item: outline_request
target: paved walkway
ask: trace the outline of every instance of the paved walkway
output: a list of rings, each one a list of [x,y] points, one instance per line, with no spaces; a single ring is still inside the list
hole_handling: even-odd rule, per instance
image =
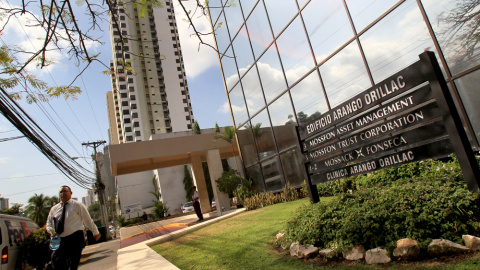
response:
[[[141,225],[126,228],[120,231],[121,240],[123,246],[125,240],[126,247],[122,248],[117,251],[117,269],[122,270],[135,270],[140,269],[144,270],[171,269],[179,269],[150,248],[152,246],[176,239],[188,233],[230,217],[239,213],[245,211],[245,207],[240,209],[234,209],[224,212],[220,216],[215,212],[204,214],[204,221],[197,221],[196,215],[187,215]],[[154,238],[153,235],[161,235]],[[188,226],[182,227],[186,224]],[[157,223],[156,225],[151,223]]]
[[[117,251],[120,247],[120,239],[115,239],[109,241],[87,246],[83,249],[79,267],[79,270],[90,270],[94,269],[111,270],[117,270]]]

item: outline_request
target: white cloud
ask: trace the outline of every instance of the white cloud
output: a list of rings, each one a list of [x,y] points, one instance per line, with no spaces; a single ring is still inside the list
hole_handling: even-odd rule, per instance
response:
[[[5,164],[10,160],[12,159],[8,157],[0,157],[0,164]]]
[[[185,66],[187,76],[194,78],[200,75],[211,67],[218,66],[218,59],[217,52],[213,49],[205,45],[201,45],[199,39],[194,34],[194,30],[186,20],[186,16],[180,5],[176,1],[175,11],[177,19],[177,23]],[[212,31],[208,17],[198,14],[191,16],[196,30],[201,33],[208,33]],[[196,7],[196,1],[182,1],[187,10],[192,10],[192,14]],[[201,37],[204,42],[215,47],[214,42],[213,35],[205,35]]]

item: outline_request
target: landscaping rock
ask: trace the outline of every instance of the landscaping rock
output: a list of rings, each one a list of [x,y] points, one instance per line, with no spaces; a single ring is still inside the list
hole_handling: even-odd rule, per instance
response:
[[[347,260],[360,260],[365,258],[365,249],[363,246],[359,245],[360,246],[353,246],[348,248],[346,252],[343,252],[343,257]]]
[[[308,259],[317,256],[319,249],[316,247],[312,245],[300,245],[297,254],[298,259],[299,258],[303,258]]]
[[[290,256],[292,256],[293,257],[298,255],[298,251],[300,246],[298,242],[295,242],[291,244],[290,249]]]
[[[366,253],[365,258],[367,264],[382,264],[391,262],[391,258],[387,255],[387,250],[379,248],[375,248],[375,249],[368,250]]]
[[[318,252],[320,256],[326,257],[329,258],[334,257],[336,254],[334,250],[335,249],[327,248],[329,249],[325,249],[321,250]]]
[[[427,250],[429,255],[436,256],[438,255],[453,254],[469,252],[469,248],[468,248],[464,246],[445,239],[434,239],[429,245]]]
[[[284,239],[285,239],[285,234],[283,233],[279,233],[276,235],[276,239],[277,243]]]
[[[394,249],[393,254],[394,257],[401,258],[406,260],[410,260],[415,258],[419,256],[420,252],[420,246],[419,246],[417,241],[416,241],[412,239],[406,238],[397,241],[397,248]]]
[[[463,235],[462,238],[464,240],[466,247],[467,247],[471,250],[475,251],[480,250],[480,238],[474,236],[468,235]]]

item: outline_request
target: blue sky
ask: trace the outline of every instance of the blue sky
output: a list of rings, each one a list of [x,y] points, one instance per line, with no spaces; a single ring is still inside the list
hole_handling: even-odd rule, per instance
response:
[[[46,104],[29,104],[18,102],[22,107],[56,143],[72,157],[89,157],[93,150],[82,147],[81,143],[108,139],[107,131],[108,124],[105,93],[111,90],[110,77],[101,73],[106,67],[96,62],[73,84],[82,88],[83,93],[75,100],[53,100]],[[66,184],[72,187],[74,197],[80,198],[86,195],[86,190],[71,182],[45,157],[26,139],[24,138],[0,143],[0,197],[10,198],[10,204],[15,203],[27,204],[28,199],[36,193],[51,196],[57,195],[59,186]],[[213,49],[203,45],[198,52],[198,40],[190,34],[186,24],[182,19],[184,15],[178,14],[177,19],[194,116],[201,128],[213,128],[216,121],[221,126],[232,125],[216,53]],[[56,64],[42,70],[29,69],[38,77],[53,86],[70,84],[79,69],[64,53],[52,52],[49,57],[56,60]],[[11,21],[0,37],[0,43],[10,45],[14,44],[26,47],[34,46],[38,49],[40,31],[25,26],[25,16]],[[90,44],[90,52],[101,53],[100,58],[107,66],[112,57],[108,32],[108,22],[103,22],[102,40],[105,45]],[[0,114],[0,139],[22,135]],[[201,31],[208,31],[211,25],[206,21],[196,21],[197,28]],[[93,164],[89,158],[81,158],[77,160],[86,168],[93,170]],[[0,5],[14,5],[14,1],[0,2]],[[49,116],[41,110],[43,105]],[[179,13],[180,7],[175,10]]]

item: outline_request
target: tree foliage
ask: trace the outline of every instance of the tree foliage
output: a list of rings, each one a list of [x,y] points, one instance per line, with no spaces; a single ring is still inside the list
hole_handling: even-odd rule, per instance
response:
[[[197,121],[195,119],[194,125],[193,123],[193,127],[192,129],[194,134],[201,134],[201,130]]]
[[[184,179],[183,177],[184,188],[186,192],[186,199],[187,201],[191,201],[193,194],[192,188],[194,185],[193,180],[189,172],[188,167],[187,165],[184,165]]]
[[[42,194],[38,195],[35,192],[35,195],[29,198],[27,207],[26,207],[25,211],[28,217],[38,224],[40,226],[38,227],[43,227],[46,223],[49,212],[51,207],[52,207],[50,199],[51,198]]]
[[[22,209],[21,211],[22,204],[14,203],[13,203],[11,207],[8,209],[3,210],[1,211],[5,214],[12,215],[22,215]]]
[[[20,100],[24,98],[29,104],[34,103],[39,101],[43,102],[47,101],[51,98],[58,98],[62,97],[66,99],[70,98],[73,99],[77,99],[77,95],[81,93],[80,87],[74,86],[66,86],[64,85],[55,87],[51,87],[43,81],[38,79],[25,70],[20,71],[21,67],[17,64],[18,62],[17,58],[10,53],[11,49],[6,46],[2,46],[0,49],[0,87],[6,89],[22,88],[25,90],[19,91],[9,91],[9,96],[14,100]]]
[[[218,188],[220,191],[225,193],[232,197],[234,196],[238,186],[242,183],[242,178],[238,176],[234,170],[230,169],[230,170],[223,172],[221,177],[218,179],[216,181]]]
[[[102,219],[101,209],[100,208],[100,204],[97,202],[95,202],[88,207],[88,211],[90,215],[93,220],[97,221]]]

